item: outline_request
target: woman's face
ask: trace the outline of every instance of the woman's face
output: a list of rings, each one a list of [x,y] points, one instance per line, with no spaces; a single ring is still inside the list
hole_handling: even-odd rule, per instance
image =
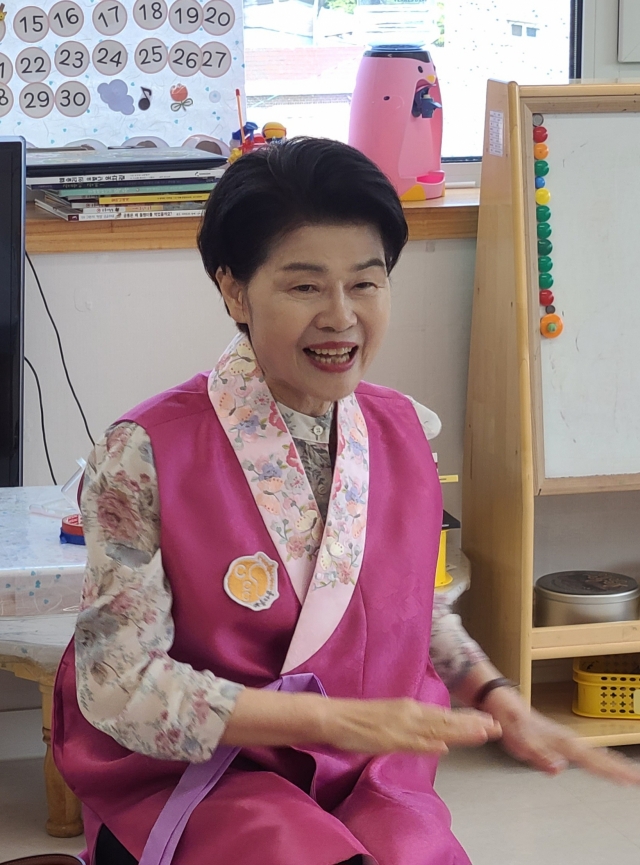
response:
[[[273,248],[268,258],[246,286],[236,283],[231,274],[219,272],[218,282],[233,319],[249,326],[253,347],[269,388],[276,399],[293,409],[314,416],[324,414],[334,402],[353,392],[378,351],[388,326],[390,307],[390,290],[381,238],[373,227],[364,225],[308,225],[287,233]]]

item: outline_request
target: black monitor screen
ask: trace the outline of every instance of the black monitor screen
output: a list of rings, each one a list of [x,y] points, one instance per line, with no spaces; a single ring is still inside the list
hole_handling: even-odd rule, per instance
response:
[[[0,486],[14,486],[22,484],[23,324],[24,230],[25,196],[25,142],[18,138],[0,138]]]

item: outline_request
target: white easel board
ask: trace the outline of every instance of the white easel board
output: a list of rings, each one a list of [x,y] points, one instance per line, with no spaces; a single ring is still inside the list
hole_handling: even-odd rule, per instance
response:
[[[235,89],[244,87],[242,0],[32,0],[0,0],[5,4],[0,19],[0,135],[22,135],[32,146],[52,148],[87,141],[113,147],[149,139],[157,146],[182,146],[188,139],[203,135],[226,141],[237,127]]]
[[[542,339],[540,349],[545,478],[574,478],[640,473],[640,112],[545,114],[544,124],[548,131],[549,168],[545,183],[550,192],[555,306],[564,323],[564,331],[557,339]]]

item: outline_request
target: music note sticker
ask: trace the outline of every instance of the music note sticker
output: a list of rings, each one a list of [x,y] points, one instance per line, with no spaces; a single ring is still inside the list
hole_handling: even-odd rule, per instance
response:
[[[150,108],[151,102],[152,90],[143,86],[141,88],[143,95],[138,102],[138,108],[142,111],[146,111]]]

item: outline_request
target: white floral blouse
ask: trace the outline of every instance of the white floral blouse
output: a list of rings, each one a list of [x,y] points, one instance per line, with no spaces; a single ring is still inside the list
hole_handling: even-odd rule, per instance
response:
[[[176,661],[168,655],[174,639],[171,589],[161,561],[158,487],[150,441],[144,429],[132,422],[114,424],[92,451],[86,470],[81,502],[88,556],[81,608],[75,634],[77,691],[80,708],[88,721],[128,749],[157,758],[197,762],[208,759],[215,750],[242,686]],[[317,419],[278,405],[295,443],[322,516],[326,517],[331,488],[332,466],[329,442],[333,411]],[[472,666],[487,657],[470,637],[443,597],[435,595],[430,658],[450,691],[468,672]],[[428,440],[440,432],[440,419],[427,408],[413,402]]]

